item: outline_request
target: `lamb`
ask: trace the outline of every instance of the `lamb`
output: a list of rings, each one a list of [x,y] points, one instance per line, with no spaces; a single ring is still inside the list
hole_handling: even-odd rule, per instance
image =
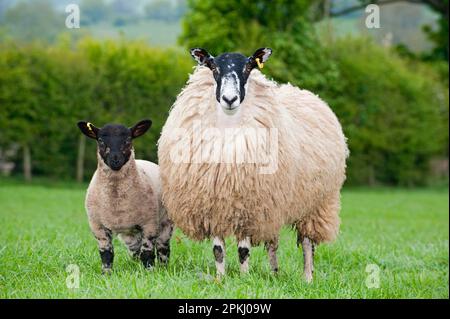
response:
[[[114,256],[112,241],[113,234],[117,234],[134,258],[139,258],[147,269],[152,269],[157,253],[159,262],[166,265],[170,255],[170,243],[173,227],[161,202],[161,189],[158,165],[148,161],[135,159],[134,150],[132,140],[144,134],[150,128],[152,121],[143,119],[131,128],[116,124],[108,124],[99,129],[91,123],[83,121],[78,122],[78,126],[82,133],[97,141],[97,153],[98,165],[87,190],[85,202],[90,228],[98,243],[103,273],[110,273],[112,269]]]
[[[339,231],[340,190],[345,179],[346,160],[348,153],[345,137],[338,119],[325,102],[307,90],[302,90],[289,84],[280,85],[266,78],[259,70],[273,52],[268,48],[258,49],[250,58],[238,53],[227,53],[214,57],[204,49],[196,48],[190,51],[198,65],[172,107],[158,142],[158,152],[162,185],[162,197],[170,218],[187,236],[197,240],[213,238],[213,249],[218,277],[225,275],[225,251],[224,238],[234,235],[238,242],[238,252],[241,271],[245,274],[248,270],[250,247],[264,242],[267,250],[271,267],[275,274],[278,270],[277,251],[280,228],[285,225],[293,225],[297,231],[297,246],[302,245],[304,257],[304,275],[307,282],[312,282],[314,251],[317,244],[334,240]]]

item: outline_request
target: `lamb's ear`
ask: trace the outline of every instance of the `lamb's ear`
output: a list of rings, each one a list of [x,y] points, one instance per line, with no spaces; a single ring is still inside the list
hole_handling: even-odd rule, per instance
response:
[[[77,124],[82,133],[87,136],[93,139],[97,139],[97,136],[99,129],[92,124],[92,123],[84,121],[79,121]]]
[[[210,69],[215,65],[214,61],[214,57],[204,49],[202,48],[194,48],[190,50],[190,53],[195,60],[196,60],[199,65],[203,65],[209,67]]]
[[[148,119],[144,120],[142,120],[140,121],[132,127],[130,129],[132,137],[132,138],[136,138],[142,135],[147,132],[147,130],[151,127],[152,123],[152,121]]]
[[[252,67],[259,67],[260,69],[265,65],[263,65],[268,59],[271,55],[272,53],[272,49],[268,48],[258,48],[253,55],[249,57],[249,63],[251,63]]]

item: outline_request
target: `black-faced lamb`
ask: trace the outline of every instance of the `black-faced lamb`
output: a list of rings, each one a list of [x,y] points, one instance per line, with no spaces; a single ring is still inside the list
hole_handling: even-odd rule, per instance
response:
[[[266,78],[260,71],[272,52],[270,48],[261,48],[248,57],[238,53],[225,53],[213,58],[205,49],[197,48],[190,51],[199,64],[173,105],[159,141],[158,152],[162,183],[163,201],[173,222],[187,235],[198,240],[213,238],[213,249],[218,275],[225,273],[225,256],[224,237],[235,235],[237,239],[241,271],[247,272],[250,246],[264,242],[268,252],[271,267],[274,272],[278,271],[277,253],[279,232],[283,225],[294,225],[298,234],[298,245],[302,245],[304,257],[304,276],[308,282],[312,280],[314,249],[316,244],[333,240],[339,232],[340,189],[345,179],[346,158],[348,153],[345,137],[338,119],[326,103],[313,93],[288,84],[280,85]]]
[[[82,133],[97,141],[97,152],[98,166],[91,180],[87,191],[85,203],[91,230],[97,241],[101,259],[103,272],[108,273],[112,270],[114,255],[112,240],[113,234],[117,234],[134,257],[140,259],[146,268],[152,268],[155,262],[156,254],[161,264],[167,264],[170,254],[170,243],[173,227],[161,202],[161,194],[159,166],[149,161],[135,160],[132,140],[144,134],[151,126],[151,120],[143,120],[130,128],[116,124],[108,124],[99,129],[91,123],[83,121],[78,122],[78,126]]]

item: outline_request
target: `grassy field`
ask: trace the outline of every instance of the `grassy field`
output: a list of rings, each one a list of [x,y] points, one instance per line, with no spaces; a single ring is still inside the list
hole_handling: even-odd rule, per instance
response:
[[[89,230],[83,204],[85,185],[39,183],[27,186],[12,180],[0,180],[0,298],[213,298],[217,297],[230,298],[449,298],[449,227],[448,190],[356,189],[347,189],[343,192],[341,235],[335,243],[317,248],[315,282],[308,286],[302,279],[302,252],[295,246],[295,233],[285,228],[282,234],[279,252],[280,274],[274,277],[270,272],[267,257],[262,247],[252,249],[250,274],[243,276],[239,273],[235,240],[227,240],[227,276],[221,281],[214,280],[215,269],[210,242],[194,243],[177,230],[172,240],[172,258],[168,269],[157,268],[152,273],[145,270],[128,256],[123,246],[116,240],[115,272],[109,277],[100,274],[100,262],[95,241]],[[76,264],[80,271],[80,288],[70,289],[66,287],[66,266]],[[378,268],[379,286],[377,289],[375,276]]]

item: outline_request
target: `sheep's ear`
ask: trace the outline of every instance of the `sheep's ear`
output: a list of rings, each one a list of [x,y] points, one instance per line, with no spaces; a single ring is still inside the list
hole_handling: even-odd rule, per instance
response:
[[[214,61],[214,57],[204,49],[202,48],[194,48],[190,50],[190,53],[195,60],[196,60],[199,65],[203,65],[209,67],[210,69],[215,65]]]
[[[152,123],[152,121],[148,119],[144,120],[142,120],[140,121],[132,127],[130,129],[132,137],[132,138],[136,138],[142,135],[147,132],[147,130],[151,127]]]
[[[272,49],[268,48],[258,48],[253,55],[249,57],[249,63],[250,63],[252,67],[257,67],[261,69],[264,65],[263,64],[268,60],[272,53]]]
[[[77,124],[82,133],[87,136],[93,139],[97,139],[97,136],[99,129],[92,124],[92,123],[84,121],[79,121]]]

